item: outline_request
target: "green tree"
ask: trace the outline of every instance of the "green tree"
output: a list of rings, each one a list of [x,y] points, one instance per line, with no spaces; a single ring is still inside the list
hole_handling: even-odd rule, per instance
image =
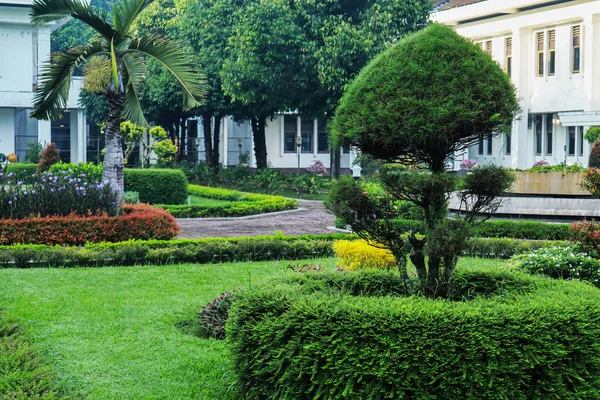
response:
[[[71,19],[66,23],[51,34],[51,52],[63,51],[73,47],[83,45],[89,42],[94,37],[95,33],[93,29],[83,22],[77,19]],[[98,9],[109,11],[111,8],[112,1],[108,0],[92,0],[90,4]]]
[[[124,188],[123,171],[123,153],[120,123],[125,119],[141,126],[148,126],[140,105],[139,96],[145,72],[145,58],[156,59],[175,76],[182,88],[185,108],[192,108],[199,105],[198,98],[204,95],[204,87],[201,76],[192,63],[191,58],[174,43],[166,38],[158,35],[136,37],[134,26],[136,19],[153,0],[120,0],[112,6],[112,20],[108,19],[107,13],[99,12],[86,3],[78,0],[35,0],[31,6],[30,15],[33,24],[38,25],[56,21],[70,16],[87,24],[97,32],[97,36],[88,44],[53,54],[50,61],[42,69],[40,80],[40,87],[35,97],[31,117],[48,120],[60,118],[65,107],[73,72],[87,61],[95,57],[103,58],[111,67],[111,78],[102,92],[108,104],[109,110],[105,129],[106,143],[103,167],[103,180],[109,180],[120,202]]]
[[[365,153],[378,159],[419,167],[415,173],[396,169],[382,171],[381,181],[395,200],[410,201],[424,210],[423,237],[413,232],[400,242],[400,232],[395,231],[384,210],[379,209],[354,183],[343,182],[332,192],[328,206],[335,214],[348,222],[358,234],[389,248],[396,257],[408,288],[412,289],[406,270],[405,243],[410,247],[410,258],[417,271],[421,290],[428,296],[439,296],[448,292],[458,257],[464,249],[470,226],[482,216],[489,216],[501,205],[497,197],[510,188],[514,177],[499,166],[478,168],[468,177],[458,198],[461,204],[461,219],[447,219],[447,203],[456,186],[455,178],[445,172],[445,160],[456,152],[467,148],[482,138],[497,135],[509,128],[519,109],[515,91],[508,77],[492,59],[472,43],[456,34],[450,27],[434,25],[408,36],[376,57],[346,89],[331,125],[333,144],[355,146]]]

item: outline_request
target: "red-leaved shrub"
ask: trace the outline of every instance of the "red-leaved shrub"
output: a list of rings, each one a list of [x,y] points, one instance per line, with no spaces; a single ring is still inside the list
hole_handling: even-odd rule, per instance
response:
[[[600,168],[600,142],[595,142],[591,150],[588,163],[588,167],[593,168]]]
[[[59,149],[55,143],[49,143],[46,147],[42,152],[38,165],[37,172],[39,173],[44,172],[49,170],[51,166],[61,161],[59,154]]]
[[[25,244],[74,245],[82,245],[86,243],[111,242],[117,242],[135,239],[145,240],[150,239],[170,240],[177,235],[179,228],[173,216],[161,209],[145,204],[138,204],[134,205],[122,205],[122,215],[116,217],[100,216],[83,217],[77,216],[16,219],[0,219],[0,245]]]
[[[600,169],[594,168],[589,168],[586,172],[583,178],[581,185],[582,189],[587,190],[591,193],[593,197],[598,198],[600,197]]]
[[[591,221],[575,222],[571,227],[571,240],[577,244],[582,250],[595,257],[600,259],[600,224],[593,220]]]

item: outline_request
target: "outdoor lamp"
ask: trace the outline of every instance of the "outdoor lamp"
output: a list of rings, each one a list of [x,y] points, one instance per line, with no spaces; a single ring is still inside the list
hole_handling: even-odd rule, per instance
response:
[[[304,139],[300,136],[296,136],[295,141],[297,148],[297,156],[298,162],[297,171],[297,175],[300,176],[300,158],[301,148],[303,140]]]
[[[356,164],[351,168],[353,177],[356,181],[360,178],[362,169],[363,168],[359,166],[361,165]]]

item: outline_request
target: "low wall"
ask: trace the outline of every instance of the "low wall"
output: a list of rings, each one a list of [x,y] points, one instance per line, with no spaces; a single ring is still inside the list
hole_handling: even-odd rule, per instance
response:
[[[576,219],[585,217],[596,218],[600,217],[600,199],[593,199],[591,198],[585,199],[553,198],[547,197],[504,197],[504,202],[496,214],[531,216],[564,217],[572,217]],[[451,196],[449,208],[454,211],[461,205],[455,196]]]
[[[584,173],[573,173],[551,172],[546,173],[530,172],[515,172],[516,179],[511,192],[519,194],[538,194],[590,196],[589,192],[581,189],[581,182],[583,181]]]

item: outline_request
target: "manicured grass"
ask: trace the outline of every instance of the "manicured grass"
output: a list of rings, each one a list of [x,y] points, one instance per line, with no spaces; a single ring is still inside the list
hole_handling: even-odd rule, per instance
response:
[[[209,207],[212,206],[230,205],[235,202],[222,200],[205,198],[196,196],[190,196],[190,204],[193,205],[197,205]]]
[[[224,343],[210,339],[204,339],[182,333],[176,326],[180,322],[192,319],[200,307],[224,291],[240,287],[247,287],[269,276],[287,272],[288,261],[220,264],[216,265],[184,265],[148,267],[0,270],[0,304],[7,318],[14,320],[21,324],[25,336],[30,339],[52,365],[60,387],[72,396],[93,399],[237,399],[231,366]],[[458,265],[473,264],[500,265],[502,261],[464,258]],[[294,263],[318,263],[327,268],[334,268],[336,258],[293,262]]]

